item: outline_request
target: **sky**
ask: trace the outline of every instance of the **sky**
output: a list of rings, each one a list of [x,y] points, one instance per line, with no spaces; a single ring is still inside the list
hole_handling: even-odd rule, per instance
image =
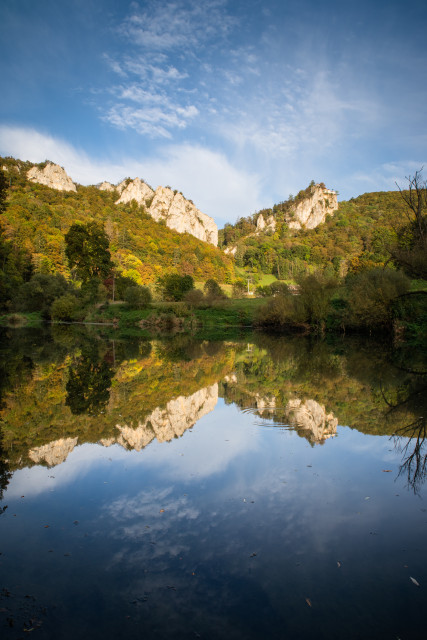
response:
[[[64,167],[73,180],[84,185],[139,176],[154,188],[168,185],[181,191],[205,213],[213,217],[219,227],[287,199],[314,180],[338,191],[340,201],[368,192],[393,189],[427,162],[427,3],[423,0],[162,0],[130,2],[123,0],[13,0],[0,2],[0,155],[38,162],[48,159]]]

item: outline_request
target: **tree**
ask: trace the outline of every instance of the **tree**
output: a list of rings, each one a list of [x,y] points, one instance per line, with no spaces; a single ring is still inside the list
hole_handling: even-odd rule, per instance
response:
[[[3,170],[0,169],[0,214],[4,212],[6,207],[6,199],[8,184],[6,177],[3,171]]]
[[[147,306],[152,300],[150,289],[147,287],[135,284],[125,289],[124,299],[130,308],[137,309],[143,308]]]
[[[213,278],[207,280],[204,286],[204,292],[207,298],[212,299],[210,300],[217,299],[223,299],[227,297],[224,292],[220,286]]]
[[[66,248],[65,252],[69,263],[70,269],[74,269],[78,278],[85,282],[95,278],[105,279],[111,271],[113,266],[109,249],[109,242],[108,237],[102,226],[95,222],[91,222],[85,225],[77,223],[73,224],[65,236]]]
[[[158,279],[156,286],[164,299],[170,301],[179,301],[183,299],[186,293],[194,288],[194,282],[192,277],[188,275],[184,276],[180,276],[179,274],[166,274]]]
[[[408,182],[408,190],[403,190],[397,185],[401,196],[407,207],[406,215],[408,220],[398,231],[398,240],[391,250],[392,259],[411,276],[419,278],[427,278],[427,182],[423,178],[421,169],[412,176],[405,177]]]

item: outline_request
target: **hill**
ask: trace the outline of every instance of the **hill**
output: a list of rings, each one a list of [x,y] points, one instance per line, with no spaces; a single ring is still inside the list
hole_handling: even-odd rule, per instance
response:
[[[155,281],[159,275],[174,271],[191,276],[198,281],[213,278],[219,282],[230,282],[234,276],[233,260],[216,247],[187,233],[179,233],[167,227],[165,221],[156,222],[148,213],[145,206],[133,201],[115,204],[121,194],[115,189],[101,190],[95,186],[76,185],[74,189],[64,190],[54,189],[28,179],[27,172],[34,169],[42,170],[47,164],[38,165],[9,158],[0,158],[0,163],[9,184],[6,209],[2,216],[4,235],[13,245],[30,255],[33,268],[41,273],[60,273],[69,278],[69,271],[65,253],[64,237],[73,223],[87,223],[93,221],[103,224],[109,239],[112,258],[119,272],[134,279],[139,284],[148,284]]]
[[[390,258],[388,248],[396,238],[396,231],[407,219],[405,215],[407,208],[399,191],[368,193],[353,199],[339,203],[338,209],[326,215],[324,221],[313,228],[293,229],[286,214],[296,201],[307,199],[310,187],[296,197],[237,221],[235,225],[226,225],[219,235],[221,248],[234,254],[237,266],[243,267],[256,274],[271,273],[282,279],[289,279],[317,268],[328,268],[343,276],[348,270],[356,270],[362,266],[371,267],[384,265]],[[274,224],[267,225],[261,230],[258,221],[261,214],[264,220],[274,220]]]

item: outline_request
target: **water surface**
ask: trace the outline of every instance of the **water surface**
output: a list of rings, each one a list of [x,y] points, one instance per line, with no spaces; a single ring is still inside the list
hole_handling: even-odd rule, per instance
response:
[[[60,327],[52,332],[18,331],[5,333],[2,340],[1,412],[2,440],[0,524],[0,612],[2,637],[75,638],[79,633],[89,638],[362,638],[425,638],[423,608],[427,583],[425,461],[423,445],[425,382],[419,355],[409,355],[362,340],[319,341],[250,335],[225,342],[198,341],[187,336],[156,340],[115,338]]]

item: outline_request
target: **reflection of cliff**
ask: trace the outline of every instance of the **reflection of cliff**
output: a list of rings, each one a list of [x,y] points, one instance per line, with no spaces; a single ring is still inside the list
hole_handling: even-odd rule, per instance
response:
[[[134,428],[130,426],[117,424],[116,428],[121,432],[116,441],[123,447],[140,450],[156,438],[160,442],[172,440],[173,438],[182,436],[185,431],[190,428],[201,418],[215,408],[218,398],[218,385],[214,384],[208,388],[202,389],[188,397],[181,396],[168,402],[164,409],[157,408]],[[100,442],[104,444],[112,444],[113,442]]]
[[[15,385],[4,392],[4,403],[0,410],[0,424],[3,435],[5,456],[11,469],[41,463],[52,465],[64,459],[76,443],[117,441],[120,436],[122,446],[144,446],[144,442],[154,439],[165,440],[181,433],[206,412],[217,395],[216,382],[233,370],[235,350],[222,343],[215,343],[215,350],[208,342],[197,342],[187,336],[171,340],[149,342],[145,339],[105,341],[91,337],[90,346],[97,345],[97,356],[85,342],[82,346],[78,335],[70,329],[66,350],[62,339],[57,352],[50,341],[48,350],[35,360],[28,376],[21,376]],[[109,374],[105,379],[109,394],[104,394],[92,372],[103,372],[104,363],[109,363]],[[81,370],[87,361],[89,373],[89,384]],[[94,392],[101,398],[102,402],[94,402]],[[9,358],[15,357],[16,349],[15,344]],[[70,381],[79,381],[70,391]],[[207,395],[203,395],[205,389],[211,389]],[[167,415],[173,416],[168,423]]]
[[[215,408],[218,398],[218,385],[214,384],[208,388],[202,389],[188,397],[181,396],[168,402],[164,409],[157,408],[134,428],[125,424],[117,424],[116,428],[119,433],[114,437],[102,439],[98,442],[104,446],[110,446],[117,443],[127,449],[134,449],[139,451],[155,439],[161,442],[169,441],[176,437],[182,436],[186,430],[192,427],[196,422]],[[50,467],[63,463],[78,443],[78,437],[73,438],[61,438],[44,445],[31,449],[28,454],[30,459],[37,464],[44,463]]]
[[[296,426],[300,435],[304,435],[312,443],[322,443],[327,439],[336,435],[336,430],[338,425],[338,421],[332,413],[326,413],[325,407],[314,400],[310,399],[303,401],[300,399],[296,398],[289,401],[285,409],[285,415],[288,417],[290,424]]]
[[[336,435],[338,420],[332,413],[327,413],[324,406],[313,399],[302,400],[294,397],[283,406],[274,395],[262,395],[258,392],[254,393],[241,387],[237,393],[238,377],[235,375],[224,378],[225,397],[235,396],[240,398],[236,403],[243,408],[251,410],[257,415],[264,419],[272,420],[279,424],[294,427],[298,434],[306,438],[311,444],[323,444],[325,440]],[[236,385],[234,392],[230,390]]]
[[[77,444],[78,438],[62,438],[41,446],[30,450],[28,454],[31,460],[37,464],[44,462],[50,467],[54,466],[63,462],[68,456]]]

